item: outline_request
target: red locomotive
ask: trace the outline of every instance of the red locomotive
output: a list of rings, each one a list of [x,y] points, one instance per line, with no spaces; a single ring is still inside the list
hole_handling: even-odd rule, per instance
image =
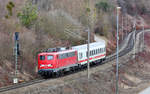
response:
[[[43,52],[38,54],[38,73],[43,76],[50,76],[54,74],[59,74],[65,71],[69,71],[73,70],[77,68],[81,68],[81,67],[86,65],[87,63],[87,44],[82,45],[76,46],[75,46],[69,49],[61,48],[57,48],[49,49]],[[94,63],[103,61],[105,58],[106,53],[105,46],[105,42],[95,42],[90,44],[90,63]]]

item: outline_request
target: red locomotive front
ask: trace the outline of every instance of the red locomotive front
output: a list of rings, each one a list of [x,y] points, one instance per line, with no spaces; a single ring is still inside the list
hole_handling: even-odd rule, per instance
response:
[[[50,74],[56,73],[62,71],[69,70],[71,67],[78,66],[77,61],[77,51],[73,50],[63,50],[65,51],[60,51],[56,52],[58,51],[52,52],[45,52],[38,54],[38,73],[43,76],[52,75]]]
[[[50,53],[40,53],[38,56],[38,70],[43,69],[51,69],[55,68],[55,63],[54,63],[56,60],[56,54]]]

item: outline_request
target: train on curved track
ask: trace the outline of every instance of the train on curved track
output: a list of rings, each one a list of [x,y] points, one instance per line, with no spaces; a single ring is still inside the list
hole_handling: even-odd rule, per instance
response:
[[[81,67],[87,66],[88,60],[87,56],[88,58],[87,44],[83,44],[83,45],[74,46],[70,48],[66,49],[67,48],[51,48],[44,51],[38,54],[38,74],[40,74],[42,76],[49,76],[58,75],[67,71],[73,71],[78,68],[83,68]],[[102,42],[94,42],[89,44],[89,60],[90,64],[95,63],[100,63],[105,60],[106,54],[106,46],[105,41],[100,41]]]

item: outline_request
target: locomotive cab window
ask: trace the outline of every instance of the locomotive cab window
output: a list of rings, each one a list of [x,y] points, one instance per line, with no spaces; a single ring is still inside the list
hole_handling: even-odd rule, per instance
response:
[[[41,60],[45,60],[45,56],[42,56],[41,54],[40,59]]]
[[[52,55],[48,55],[47,58],[47,60],[52,60],[53,58],[53,56]]]

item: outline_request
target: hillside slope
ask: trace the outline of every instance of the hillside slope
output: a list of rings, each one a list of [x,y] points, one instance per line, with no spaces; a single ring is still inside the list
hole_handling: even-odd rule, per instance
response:
[[[14,52],[14,32],[20,32],[20,41],[19,39],[20,47],[20,51],[21,55],[19,57],[19,74],[18,76],[20,80],[25,81],[33,79],[37,77],[37,55],[41,50],[53,47],[68,46],[77,45],[81,44],[86,43],[87,37],[87,32],[84,32],[89,24],[92,32],[91,37],[91,41],[94,41],[94,32],[107,39],[108,44],[107,49],[107,53],[109,54],[115,51],[116,43],[115,41],[116,39],[115,33],[116,29],[116,11],[115,7],[118,6],[116,0],[90,0],[90,6],[89,4],[90,12],[90,17],[88,17],[87,12],[88,8],[87,7],[87,0],[20,0],[12,0],[15,6],[12,10],[12,15],[6,19],[6,15],[10,13],[7,9],[7,4],[9,4],[9,0],[0,0],[0,73],[1,77],[0,78],[1,82],[0,83],[0,87],[12,84],[12,80],[14,76],[15,63]],[[140,2],[136,3],[132,1],[126,0],[122,0],[118,3],[124,8],[121,12],[125,13],[124,18],[124,33],[131,32],[133,20],[133,14],[131,10],[137,9],[137,21],[139,26],[142,22],[143,23],[148,26],[149,22],[149,15],[145,11],[149,9],[148,3],[143,3],[147,0],[143,0]],[[38,17],[35,23],[28,28],[23,25],[18,17],[17,18],[18,13],[22,12],[28,3],[27,1],[31,1],[33,6],[35,6],[37,10]],[[120,33],[120,37],[126,34]],[[142,4],[142,10],[140,4]],[[121,17],[120,20],[121,23]]]

